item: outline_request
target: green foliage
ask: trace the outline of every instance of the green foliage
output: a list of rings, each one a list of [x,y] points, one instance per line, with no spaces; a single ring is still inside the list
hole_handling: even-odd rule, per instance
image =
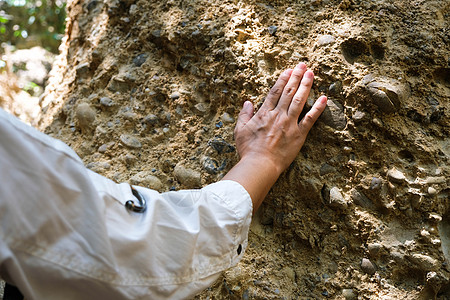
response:
[[[58,47],[63,36],[65,28],[65,0],[0,0],[0,43],[6,42],[19,48],[28,48],[39,45],[54,53],[58,53]]]

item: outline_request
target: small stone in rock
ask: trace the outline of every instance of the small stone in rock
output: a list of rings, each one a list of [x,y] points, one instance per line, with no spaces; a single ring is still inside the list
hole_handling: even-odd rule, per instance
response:
[[[108,107],[112,107],[114,105],[114,101],[111,98],[107,97],[102,97],[100,100],[100,104],[103,106]]]
[[[369,243],[368,246],[368,250],[371,257],[376,257],[379,253],[381,249],[381,244],[377,243]]]
[[[158,177],[152,175],[150,171],[141,171],[133,176],[130,180],[132,184],[141,185],[161,192],[164,188],[163,184]]]
[[[86,103],[81,103],[81,104],[77,106],[76,113],[76,119],[77,117],[79,127],[84,131],[84,130],[88,130],[92,128],[96,117],[96,112]]]
[[[201,113],[203,113],[207,111],[207,106],[203,103],[196,103],[198,104],[194,105],[194,107],[196,110],[196,112]]]
[[[229,114],[225,112],[225,113],[222,114],[221,119],[224,123],[234,123],[234,118],[229,115]]]
[[[382,180],[376,177],[373,177],[371,181],[370,188],[372,190],[381,188],[382,182]]]
[[[330,99],[328,99],[327,104],[327,106],[324,111],[320,117],[320,120],[324,122],[327,125],[335,129],[340,130],[344,129],[346,125],[346,119],[344,113],[343,106],[338,102],[334,100]]]
[[[353,201],[355,204],[365,208],[371,209],[374,208],[374,205],[371,200],[364,195],[364,194],[355,189],[352,189],[351,192],[351,197]]]
[[[335,38],[331,35],[322,35],[317,41],[317,46],[320,47],[327,45],[332,44],[335,42]]]
[[[154,125],[158,123],[159,121],[159,117],[154,114],[150,114],[146,116],[143,120],[146,124],[150,125]]]
[[[213,138],[208,141],[208,145],[218,152],[218,154],[229,153],[233,152],[235,151],[235,147],[226,142],[224,139],[217,137]]]
[[[355,122],[359,122],[363,120],[366,116],[366,114],[365,113],[358,110],[357,110],[353,113],[352,118]]]
[[[395,168],[390,169],[387,174],[388,177],[392,182],[400,184],[406,181],[406,178],[404,174],[400,171],[394,167]]]
[[[331,95],[339,95],[342,90],[342,83],[339,81],[332,83],[328,88]]]
[[[207,157],[205,157],[202,161],[202,165],[205,170],[210,174],[216,174],[221,171],[225,169],[227,161],[228,160],[224,160],[222,164],[219,167],[219,162],[211,158]]]
[[[342,195],[339,189],[340,188],[334,187],[330,189],[330,205],[333,207],[342,209],[346,209],[348,206],[348,204]]]
[[[273,25],[271,26],[269,26],[268,29],[269,34],[274,35],[276,34],[278,27]]]
[[[357,299],[357,296],[353,290],[354,289],[342,289],[342,296],[347,300],[352,300]]]
[[[375,267],[371,261],[369,259],[363,258],[361,262],[361,269],[366,273],[370,275],[376,274],[375,273]]]
[[[146,60],[147,58],[147,54],[143,53],[144,54],[140,54],[133,59],[133,63],[136,67],[140,67]]]
[[[105,144],[104,144],[99,147],[98,150],[101,153],[105,153],[109,148],[115,144],[114,142],[110,142]]]
[[[127,146],[131,148],[141,148],[142,146],[141,142],[135,137],[127,134],[124,134],[120,136],[120,140]]]
[[[332,166],[326,163],[324,163],[320,168],[320,176],[322,176],[327,174],[336,172],[336,169]]]
[[[174,174],[178,181],[184,185],[189,188],[197,188],[201,186],[201,174],[198,172],[188,168],[186,168],[180,163],[175,166],[174,170]]]
[[[179,92],[175,92],[171,94],[170,97],[172,100],[176,100],[176,99],[180,98],[180,94]]]
[[[418,267],[422,270],[425,271],[431,271],[435,270],[439,268],[439,261],[427,255],[419,254],[413,254],[411,257],[411,261]]]
[[[435,195],[437,194],[437,190],[436,189],[432,187],[428,187],[428,191],[427,189],[429,195]]]

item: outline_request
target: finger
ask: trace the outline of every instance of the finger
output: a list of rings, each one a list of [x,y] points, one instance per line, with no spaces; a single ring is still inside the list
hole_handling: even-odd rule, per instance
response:
[[[293,70],[291,69],[287,69],[281,74],[273,87],[272,87],[263,104],[260,109],[267,110],[273,110],[276,106],[279,100],[284,88],[286,85],[290,77]]]
[[[288,112],[288,116],[295,118],[297,120],[301,113],[305,104],[311,89],[313,83],[314,75],[312,71],[308,70],[304,74],[299,87],[291,101]]]
[[[324,110],[327,105],[327,97],[325,96],[321,96],[314,104],[310,111],[305,115],[298,125],[300,130],[303,137],[307,137],[306,136],[313,125]]]
[[[240,111],[236,125],[236,128],[241,128],[252,118],[254,113],[254,109],[253,105],[250,101],[246,101],[243,106],[242,110]]]
[[[283,92],[277,105],[276,108],[282,111],[287,112],[289,106],[298,88],[304,74],[307,69],[306,65],[304,63],[300,63],[293,70],[288,82],[284,88]]]

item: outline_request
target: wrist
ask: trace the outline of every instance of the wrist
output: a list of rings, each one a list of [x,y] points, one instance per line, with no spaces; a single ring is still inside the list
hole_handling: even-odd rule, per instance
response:
[[[282,163],[277,160],[267,156],[255,154],[248,154],[243,156],[242,156],[239,162],[240,164],[244,164],[250,168],[254,168],[258,172],[264,172],[265,174],[269,174],[278,178],[285,169]]]

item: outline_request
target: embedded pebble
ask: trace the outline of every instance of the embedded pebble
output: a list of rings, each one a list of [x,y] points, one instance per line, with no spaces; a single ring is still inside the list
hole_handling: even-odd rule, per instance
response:
[[[394,167],[388,171],[387,174],[388,177],[392,182],[400,184],[406,181],[406,178],[404,174],[400,171]]]
[[[151,171],[141,171],[130,178],[130,181],[132,184],[144,186],[161,192],[162,191],[164,190],[164,185],[159,178],[153,175]]]
[[[440,264],[439,261],[427,255],[419,254],[413,254],[410,259],[415,264],[422,270],[425,271],[430,271],[438,269]]]
[[[184,185],[189,188],[197,188],[201,186],[201,174],[198,172],[188,168],[186,168],[180,163],[179,163],[175,166],[174,170],[174,174],[178,181]]]
[[[194,105],[194,107],[196,110],[196,112],[201,113],[203,113],[207,111],[207,106],[203,103],[196,103],[198,104]]]
[[[394,113],[396,110],[396,108],[389,98],[385,92],[376,88],[370,87],[366,87],[367,90],[373,102],[382,112],[387,113]]]
[[[221,119],[224,123],[234,123],[234,121],[235,121],[233,117],[232,117],[227,113],[226,112],[222,114]]]
[[[352,114],[352,118],[355,122],[359,122],[365,119],[366,115],[367,114],[358,110],[357,110]]]
[[[322,176],[330,173],[335,173],[336,171],[336,169],[332,166],[326,163],[324,163],[320,168],[319,172],[321,177]]]
[[[342,83],[339,81],[330,84],[329,89],[328,88],[330,94],[335,96],[340,94],[342,90]]]
[[[228,160],[224,160],[221,165],[218,164],[220,163],[216,160],[209,157],[206,157],[202,159],[202,165],[205,170],[210,174],[216,174],[221,171],[225,169],[227,161]]]
[[[370,188],[372,190],[381,188],[382,184],[382,180],[376,177],[373,177],[371,181]]]
[[[92,128],[96,117],[96,113],[95,110],[90,107],[88,103],[82,103],[77,106],[76,111],[76,119],[77,117],[79,127],[83,130],[88,130]]]
[[[100,100],[100,104],[103,106],[107,107],[111,107],[115,104],[113,100],[111,98],[107,97],[102,97]]]
[[[353,290],[354,289],[342,289],[342,296],[347,300],[352,300],[357,299],[357,295],[356,294]]]
[[[140,54],[133,59],[133,63],[136,67],[140,67],[146,60],[148,55],[144,53],[142,54]]]
[[[104,144],[99,147],[98,150],[100,153],[104,153],[111,147],[115,144],[114,142],[110,142],[105,144]]]
[[[159,117],[154,114],[150,114],[146,116],[143,120],[146,124],[150,125],[154,125],[158,123],[159,121]]]
[[[373,264],[369,259],[363,258],[361,262],[361,268],[363,271],[364,272],[370,275],[371,275],[375,274],[376,270],[375,271],[375,266]]]
[[[137,114],[131,111],[127,111],[120,114],[125,120],[127,120],[131,121],[137,118]]]
[[[371,257],[377,257],[382,247],[382,245],[378,243],[369,243],[368,246],[368,250]]]
[[[352,189],[350,192],[353,202],[358,205],[365,208],[372,209],[374,208],[374,205],[372,201],[362,193],[355,189]]]
[[[436,184],[445,183],[446,181],[446,177],[441,176],[439,177],[427,177],[425,181],[428,184]]]
[[[390,253],[390,257],[397,263],[402,264],[404,261],[404,254],[401,253],[397,251],[393,251]]]
[[[235,147],[226,142],[225,140],[219,137],[214,137],[216,138],[211,139],[207,142],[208,146],[212,147],[213,149],[217,151],[218,154],[229,153],[233,152],[235,151]]]
[[[346,209],[348,207],[348,203],[347,202],[344,198],[339,189],[340,188],[334,187],[330,189],[330,204],[333,208],[334,207],[342,209]]]
[[[375,81],[371,78],[370,80],[366,80],[367,84],[365,87],[370,97],[375,105],[383,112],[388,113],[392,113],[396,111],[401,105],[402,101],[408,97],[409,93],[408,88],[404,86],[397,81],[389,78],[380,78]]]
[[[317,46],[319,46],[319,47],[327,45],[332,44],[335,42],[335,38],[331,35],[322,35],[322,36],[318,38],[317,42]]]
[[[273,25],[271,26],[269,26],[268,29],[269,34],[274,35],[276,34],[278,27]]]
[[[428,187],[428,191],[427,189],[429,195],[435,195],[437,194],[437,190],[436,189],[432,187]]]
[[[124,134],[120,136],[120,140],[127,146],[133,148],[141,148],[142,146],[141,142],[135,137],[131,135],[125,134]]]
[[[346,121],[344,113],[343,106],[338,102],[332,99],[328,99],[327,102],[327,106],[323,112],[319,119],[321,120],[327,125],[338,130],[341,130],[345,128],[347,122]]]
[[[180,98],[180,94],[179,92],[175,92],[171,94],[170,97],[172,100],[176,100],[176,99]]]

